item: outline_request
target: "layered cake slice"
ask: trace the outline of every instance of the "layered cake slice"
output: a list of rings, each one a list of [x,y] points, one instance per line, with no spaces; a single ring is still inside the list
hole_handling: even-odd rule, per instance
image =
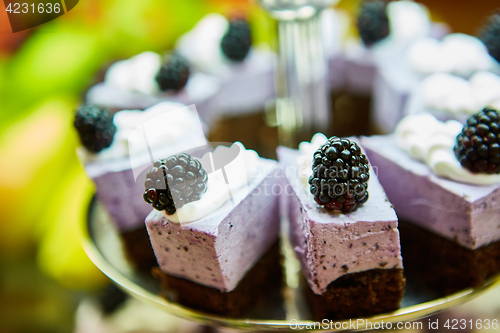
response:
[[[278,239],[279,225],[279,193],[274,187],[279,186],[281,181],[278,165],[275,161],[260,158],[255,151],[245,149],[239,142],[229,147],[220,146],[199,160],[184,154],[157,161],[147,175],[144,198],[155,208],[146,219],[146,225],[159,266],[155,274],[161,279],[165,296],[171,300],[203,311],[230,316],[240,316],[255,305],[264,305],[274,292],[279,292],[281,280]]]
[[[500,208],[500,171],[499,114],[494,109],[486,109],[468,119],[465,126],[453,119],[445,123],[428,114],[411,115],[402,119],[393,135],[368,137],[362,138],[362,143],[373,165],[378,168],[379,178],[400,219],[404,221],[400,223],[404,259],[407,267],[442,294],[447,294],[469,286],[476,287],[482,285],[486,279],[500,270],[500,223],[498,212]]]
[[[261,111],[268,99],[274,96],[274,82],[273,69],[274,53],[264,45],[252,45],[252,31],[249,21],[242,16],[229,19],[217,13],[211,13],[202,18],[192,29],[180,37],[176,44],[176,51],[187,59],[195,70],[214,76],[221,81],[221,89],[214,107],[214,112],[206,122],[210,125],[220,116],[236,116]]]
[[[111,65],[107,70],[103,81],[89,89],[86,96],[87,103],[101,106],[114,112],[125,109],[136,109],[143,110],[159,103],[167,101],[181,103],[187,105],[196,104],[201,116],[208,115],[211,111],[211,103],[219,91],[220,85],[219,80],[213,76],[190,69],[190,65],[184,57],[175,53],[170,53],[163,56],[154,52],[147,51],[134,56],[128,59],[119,61]]]
[[[283,197],[283,204],[290,220],[291,240],[302,267],[302,272],[308,284],[307,288],[315,319],[320,320],[324,318],[336,319],[367,316],[398,309],[403,295],[405,283],[400,247],[397,217],[375,174],[369,170],[369,163],[356,141],[334,137],[330,139],[321,134],[316,134],[310,143],[302,142],[297,150],[282,147],[278,147],[278,156],[287,181]]]
[[[202,125],[194,109],[177,103],[163,102],[144,111],[134,110],[122,110],[113,115],[106,110],[96,106],[84,105],[77,111],[74,124],[83,146],[78,149],[78,154],[87,174],[95,183],[97,200],[103,204],[123,238],[128,255],[138,267],[148,270],[156,263],[143,221],[152,209],[142,198],[143,190],[142,180],[137,182],[140,174],[144,174],[152,163],[150,153],[153,158],[187,151],[200,157],[208,148]]]

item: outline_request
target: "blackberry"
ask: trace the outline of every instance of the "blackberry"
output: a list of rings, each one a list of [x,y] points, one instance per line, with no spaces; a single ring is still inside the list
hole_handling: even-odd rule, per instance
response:
[[[487,48],[490,55],[498,61],[500,62],[500,13],[498,13],[493,15],[488,19],[488,23],[483,27],[480,33],[480,38]]]
[[[251,38],[251,32],[250,27],[247,21],[242,19],[238,19],[230,21],[228,30],[221,40],[221,48],[224,54],[230,59],[234,61],[242,61],[247,55],[250,49],[252,41]]]
[[[172,215],[179,208],[190,202],[200,200],[201,196],[207,189],[208,174],[202,167],[201,163],[186,153],[171,156],[166,159],[162,159],[155,162],[147,174],[145,184],[144,200],[148,203],[152,204],[153,208],[160,211],[164,210],[168,215]]]
[[[336,137],[332,137],[314,153],[312,170],[313,172],[309,179],[310,191],[314,196],[317,203],[331,210],[339,210],[345,213],[353,211],[368,200],[368,181],[370,176],[368,158],[362,153],[358,144],[347,139],[343,139]]]
[[[81,143],[89,150],[93,152],[98,152],[110,146],[113,140],[114,135],[116,131],[116,127],[113,123],[113,116],[106,110],[94,105],[81,105],[75,114],[74,125],[79,135]]]
[[[479,173],[496,174],[500,173],[500,113],[496,110],[488,107],[473,116],[469,117],[461,132],[457,137],[457,143],[454,149],[456,156],[463,167],[474,173]]]
[[[159,86],[161,91],[165,91],[169,90],[178,91],[185,87],[189,78],[190,74],[190,68],[188,63],[186,59],[178,54],[174,53],[166,56],[164,62],[156,76],[156,80]]]
[[[357,26],[361,39],[366,46],[370,46],[383,39],[389,35],[389,20],[386,11],[387,3],[383,1],[365,1],[357,19]]]

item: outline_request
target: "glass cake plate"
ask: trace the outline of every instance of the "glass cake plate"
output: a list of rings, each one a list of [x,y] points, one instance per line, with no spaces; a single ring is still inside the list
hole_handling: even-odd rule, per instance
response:
[[[93,200],[89,208],[88,220],[80,227],[82,243],[87,254],[96,266],[122,289],[133,297],[171,314],[208,326],[229,328],[245,331],[296,331],[292,328],[298,321],[302,325],[313,323],[303,300],[300,284],[295,282],[287,276],[287,285],[282,292],[283,297],[272,300],[264,306],[249,312],[247,318],[235,319],[208,314],[171,302],[160,296],[160,288],[159,281],[154,279],[150,274],[139,272],[130,265],[125,257],[120,237],[105,210],[97,201]],[[445,297],[439,298],[426,288],[417,279],[407,275],[407,285],[401,308],[393,312],[381,314],[366,318],[356,318],[329,323],[328,331],[363,331],[371,327],[380,328],[382,324],[413,321],[441,312],[464,303],[482,294],[491,288],[500,284],[500,276],[491,279],[483,286],[479,288],[469,288]],[[361,323],[355,330],[349,325],[354,321]],[[316,326],[317,329],[307,330],[312,332],[325,330]]]

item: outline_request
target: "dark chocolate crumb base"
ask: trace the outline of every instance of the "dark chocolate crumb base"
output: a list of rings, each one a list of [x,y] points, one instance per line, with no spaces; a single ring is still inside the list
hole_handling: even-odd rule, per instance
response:
[[[161,280],[162,296],[170,300],[200,311],[231,317],[239,317],[248,314],[252,309],[263,307],[269,305],[271,297],[279,297],[281,288],[283,284],[283,276],[281,268],[281,257],[279,249],[279,244],[277,241],[264,255],[245,276],[234,290],[230,292],[222,292],[217,289],[201,285],[186,279],[172,276],[163,272],[156,266],[153,270],[153,274],[156,278]]]
[[[157,261],[153,251],[145,225],[142,225],[140,228],[129,231],[122,231],[121,234],[124,246],[125,253],[127,258],[139,271],[143,272],[150,273],[152,268],[157,266]]]
[[[402,269],[374,269],[362,272],[347,274],[339,278],[328,285],[326,292],[321,295],[315,294],[308,286],[306,281],[306,293],[311,307],[314,320],[320,321],[323,319],[329,319],[333,320],[360,317],[364,317],[396,310],[399,308],[405,289],[405,279]]]
[[[441,296],[447,295],[469,287],[480,287],[491,277],[500,272],[500,240],[475,250],[471,250],[463,247],[454,242],[439,236],[427,230],[408,222],[400,221],[399,226],[402,252],[405,268],[407,275],[418,278],[430,288]]]

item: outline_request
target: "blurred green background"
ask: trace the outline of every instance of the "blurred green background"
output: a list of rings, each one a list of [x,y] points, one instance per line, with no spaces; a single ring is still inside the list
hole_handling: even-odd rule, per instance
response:
[[[83,99],[85,91],[96,82],[106,66],[118,59],[122,59],[147,50],[162,52],[172,48],[177,37],[189,29],[204,15],[210,12],[229,13],[236,10],[244,10],[249,13],[255,41],[270,40],[271,19],[255,4],[250,0],[82,0],[75,8],[58,19],[28,31],[11,34],[2,1],[0,5],[0,332],[73,332],[75,308],[84,296],[97,291],[108,283],[107,278],[94,267],[81,248],[78,236],[78,225],[86,216],[86,210],[93,193],[93,185],[87,178],[76,157],[75,150],[77,139],[71,125],[74,109]],[[434,13],[437,17],[455,19],[462,7],[469,20],[456,20],[455,30],[469,32],[486,10],[478,10],[475,21],[466,1],[453,2],[456,14],[451,15],[446,1],[440,1],[442,7],[437,6]],[[345,8],[354,8],[355,1],[342,1]]]

